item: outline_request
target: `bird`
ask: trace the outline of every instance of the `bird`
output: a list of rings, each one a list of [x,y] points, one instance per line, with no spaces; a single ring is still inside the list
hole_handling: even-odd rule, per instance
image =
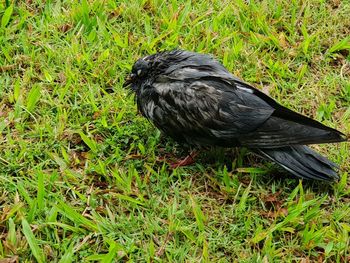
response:
[[[123,86],[134,92],[138,111],[151,122],[163,133],[178,142],[195,147],[215,146],[228,148],[233,147],[245,147],[257,154],[275,163],[290,173],[300,178],[327,181],[336,181],[340,179],[338,172],[339,166],[306,145],[312,144],[331,143],[347,141],[348,137],[338,130],[328,127],[317,121],[286,108],[258,89],[231,74],[222,64],[211,55],[178,49],[160,52],[140,58],[133,64],[130,74],[126,77]]]

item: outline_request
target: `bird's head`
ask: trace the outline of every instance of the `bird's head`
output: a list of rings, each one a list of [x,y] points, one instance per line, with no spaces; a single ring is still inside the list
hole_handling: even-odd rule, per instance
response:
[[[126,87],[130,86],[133,91],[137,91],[141,83],[146,79],[151,67],[150,63],[151,62],[147,61],[147,56],[146,58],[142,58],[137,60],[133,66],[131,72],[126,79],[122,87]]]

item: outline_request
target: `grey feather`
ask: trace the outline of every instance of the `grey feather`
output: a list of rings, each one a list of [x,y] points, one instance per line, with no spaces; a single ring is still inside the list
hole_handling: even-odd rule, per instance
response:
[[[142,114],[151,121],[163,132],[177,141],[200,146],[211,145],[227,147],[244,146],[251,148],[277,163],[292,173],[300,177],[326,180],[337,179],[335,167],[330,161],[301,144],[324,143],[346,141],[346,136],[340,132],[311,119],[285,108],[269,97],[253,87],[229,73],[222,65],[210,56],[182,50],[172,50],[151,55],[138,60],[133,67],[130,80],[125,86],[130,85],[135,94],[138,107]]]

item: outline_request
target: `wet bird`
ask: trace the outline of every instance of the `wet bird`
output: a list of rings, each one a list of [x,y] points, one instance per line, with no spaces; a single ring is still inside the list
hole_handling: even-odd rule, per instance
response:
[[[313,179],[329,181],[338,180],[337,165],[305,145],[346,141],[347,137],[342,133],[336,130],[286,108],[262,92],[234,76],[221,64],[211,56],[177,49],[170,51],[161,52],[138,59],[133,66],[130,74],[124,83],[124,87],[128,87],[135,92],[138,110],[160,130],[180,143],[197,146],[246,147],[264,157],[273,161],[294,175],[306,179]]]

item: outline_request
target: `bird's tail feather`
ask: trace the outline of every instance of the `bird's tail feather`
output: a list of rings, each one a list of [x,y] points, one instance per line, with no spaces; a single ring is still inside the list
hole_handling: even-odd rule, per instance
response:
[[[293,174],[301,178],[308,179],[314,179],[319,180],[330,181],[339,180],[339,176],[337,172],[338,166],[323,156],[314,151],[308,147],[303,145],[296,145],[294,146],[287,146],[278,148],[268,149],[258,149],[258,152],[269,159],[275,162],[288,171]]]

